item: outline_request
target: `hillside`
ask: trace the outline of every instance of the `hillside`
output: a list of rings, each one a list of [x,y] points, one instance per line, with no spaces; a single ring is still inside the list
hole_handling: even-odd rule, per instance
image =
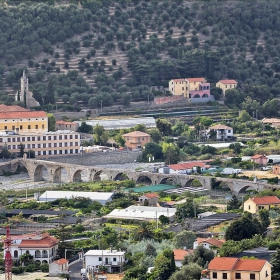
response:
[[[128,104],[130,100],[137,101],[151,99],[162,92],[152,91],[150,86],[167,87],[170,78],[205,76],[213,85],[221,78],[236,79],[240,89],[231,91],[225,102],[234,106],[243,107],[249,112],[258,108],[265,116],[279,114],[273,109],[277,101],[265,102],[278,97],[280,90],[279,76],[280,66],[279,56],[280,48],[279,30],[280,12],[278,1],[201,1],[96,1],[81,1],[77,4],[70,4],[66,1],[58,2],[54,5],[27,2],[13,7],[13,1],[9,1],[6,6],[0,8],[0,55],[2,79],[0,97],[0,101],[9,104],[13,102],[13,96],[19,86],[19,79],[24,68],[28,71],[30,86],[35,98],[43,105],[53,104],[57,101],[66,104],[68,109],[75,108],[82,103],[93,108],[99,107],[102,99],[103,106],[109,106],[117,102]]]

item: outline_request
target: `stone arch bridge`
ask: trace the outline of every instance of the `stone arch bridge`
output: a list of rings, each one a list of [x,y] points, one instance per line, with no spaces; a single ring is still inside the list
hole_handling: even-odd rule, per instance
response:
[[[244,191],[248,188],[252,188],[258,191],[265,189],[275,189],[277,186],[264,183],[238,179],[224,178],[206,176],[179,174],[163,174],[148,172],[141,172],[125,169],[113,169],[101,168],[93,166],[87,166],[70,164],[32,159],[16,159],[0,165],[0,174],[7,171],[14,173],[22,167],[25,167],[29,175],[30,180],[35,181],[40,181],[45,180],[56,183],[62,183],[62,171],[67,172],[67,182],[81,182],[83,177],[84,181],[97,181],[103,178],[110,180],[116,180],[129,179],[135,181],[136,183],[161,184],[167,183],[168,181],[172,181],[173,183],[183,187],[191,186],[191,182],[195,179],[198,180],[205,189],[211,189],[211,186],[222,183],[231,189],[232,192],[237,194]],[[47,173],[47,175],[43,177],[43,172]]]

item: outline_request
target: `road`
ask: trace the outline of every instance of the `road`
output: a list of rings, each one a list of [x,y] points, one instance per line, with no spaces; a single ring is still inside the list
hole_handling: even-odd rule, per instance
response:
[[[83,268],[83,264],[82,261],[80,261],[76,263],[69,267],[69,271],[70,277],[71,280],[81,280],[81,269]]]

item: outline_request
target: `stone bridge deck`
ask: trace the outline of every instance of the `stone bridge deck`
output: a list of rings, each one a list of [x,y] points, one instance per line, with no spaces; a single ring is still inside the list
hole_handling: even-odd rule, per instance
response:
[[[235,193],[244,192],[248,187],[253,188],[258,191],[269,188],[271,189],[278,188],[278,186],[263,183],[237,179],[215,177],[194,175],[178,174],[164,174],[148,172],[139,172],[126,169],[111,169],[69,164],[32,159],[16,159],[6,163],[0,164],[0,175],[3,175],[3,172],[16,172],[21,167],[25,167],[29,175],[30,180],[35,181],[47,180],[51,182],[58,183],[62,182],[61,175],[63,169],[67,174],[67,182],[78,182],[82,181],[82,176],[87,179],[84,181],[98,181],[102,179],[115,180],[129,179],[138,183],[163,184],[171,181],[179,186],[191,186],[191,182],[195,179],[200,181],[201,185],[205,188],[210,190],[212,186],[218,185],[223,182],[225,184]],[[47,172],[47,178],[43,178],[43,171]]]

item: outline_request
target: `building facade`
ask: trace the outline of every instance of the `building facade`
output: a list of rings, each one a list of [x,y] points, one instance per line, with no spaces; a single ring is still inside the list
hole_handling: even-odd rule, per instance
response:
[[[263,197],[258,197],[250,198],[244,202],[244,210],[253,214],[257,213],[259,210],[264,209],[268,210],[272,207],[270,206],[279,207],[280,205],[280,200],[278,197],[274,196],[265,196]]]
[[[232,280],[240,279],[245,280],[271,280],[271,264],[264,260],[241,259],[228,257],[216,257],[209,263],[208,270],[209,279],[212,280],[221,280],[225,279]]]
[[[78,131],[79,127],[79,124],[75,122],[58,121],[57,120],[55,126],[56,130],[65,130]]]
[[[216,125],[209,127],[208,135],[210,135],[212,130],[213,131],[216,132],[216,140],[220,140],[221,141],[225,140],[230,139],[233,137],[233,128],[221,124],[217,124],[219,125]]]
[[[31,111],[26,109],[19,106],[12,106],[0,105],[0,131],[6,130],[13,131],[20,134],[23,133],[42,133],[48,131],[48,117],[44,111]]]
[[[23,144],[26,154],[30,150],[34,151],[36,157],[44,157],[56,155],[76,154],[80,153],[80,134],[76,132],[70,131],[58,131],[54,132],[47,132],[39,134],[27,134],[5,133],[7,132],[0,133],[0,149],[2,149],[5,145],[11,153],[20,153],[20,145]]]
[[[226,90],[236,88],[238,84],[237,81],[233,80],[220,80],[217,84],[216,82],[216,87],[221,88],[222,90],[223,95],[225,95]]]
[[[69,261],[63,258],[58,260],[57,260],[49,264],[49,276],[52,277],[58,277],[62,275],[63,274],[69,274],[68,268],[69,266]]]
[[[139,197],[139,205],[146,205],[147,203],[147,206],[157,206],[157,204],[159,200],[159,195],[156,193],[147,193]]]
[[[268,161],[268,158],[264,155],[257,154],[251,157],[251,161],[259,165],[266,165]]]
[[[58,246],[59,241],[55,237],[51,236],[47,233],[43,233],[41,234],[32,234],[28,235],[20,236],[16,239],[18,237],[13,237],[14,241],[13,239],[11,246],[11,255],[14,260],[19,260],[20,256],[24,254],[29,254],[33,257],[34,261],[39,261],[42,263],[50,263],[54,260]]]
[[[136,131],[128,133],[122,135],[122,136],[125,140],[126,141],[125,144],[126,147],[132,149],[141,148],[145,146],[145,144],[149,143],[151,140],[151,135],[140,131]]]
[[[95,269],[100,267],[105,266],[108,272],[111,273],[121,272],[121,269],[125,261],[125,253],[124,251],[120,251],[109,249],[111,250],[90,250],[84,254],[85,262],[85,267],[90,268],[95,270]]]

